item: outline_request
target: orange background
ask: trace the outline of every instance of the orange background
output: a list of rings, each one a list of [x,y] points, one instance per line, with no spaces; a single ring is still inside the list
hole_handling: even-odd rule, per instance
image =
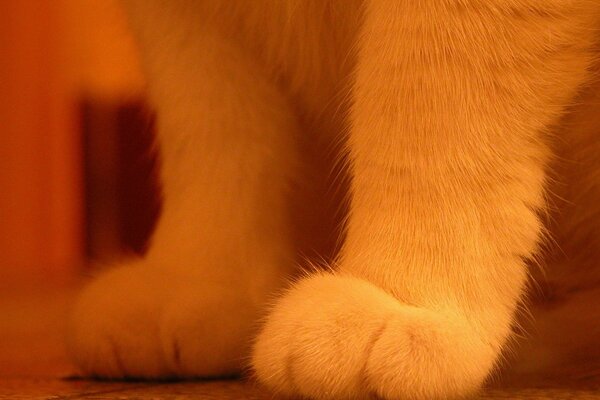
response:
[[[124,20],[115,0],[24,0],[20,1],[0,1],[0,283],[9,283],[14,280],[37,281],[61,281],[73,276],[84,263],[83,252],[82,156],[81,135],[78,125],[78,102],[83,95],[101,99],[125,98],[137,95],[143,90],[143,81],[135,55],[135,51]]]

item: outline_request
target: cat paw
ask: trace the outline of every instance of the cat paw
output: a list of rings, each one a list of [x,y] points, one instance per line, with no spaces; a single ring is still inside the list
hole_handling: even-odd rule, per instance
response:
[[[258,379],[274,391],[286,395],[299,395],[316,399],[350,398],[417,399],[445,399],[462,397],[476,392],[490,372],[497,357],[497,351],[482,341],[463,317],[447,313],[443,314],[416,307],[405,305],[372,284],[356,278],[328,275],[317,275],[302,281],[281,298],[271,312],[253,348],[252,365]]]
[[[245,300],[235,286],[216,285],[203,282],[196,277],[185,279],[134,265],[121,267],[107,272],[84,290],[73,311],[68,343],[74,361],[86,375],[107,378],[143,378],[198,377],[231,375],[237,373],[242,365],[242,360],[248,357],[250,337],[256,311]]]
[[[81,294],[73,310],[67,343],[72,357],[84,374],[106,378],[141,377],[153,378],[169,375],[160,345],[159,336],[159,325],[156,317],[161,311],[161,297],[165,295],[158,280],[147,279],[136,266],[125,266],[107,272],[89,285]]]

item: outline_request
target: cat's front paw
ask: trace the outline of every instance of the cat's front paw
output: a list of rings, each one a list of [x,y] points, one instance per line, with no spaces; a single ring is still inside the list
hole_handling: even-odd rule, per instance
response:
[[[170,374],[165,361],[159,338],[160,327],[157,316],[161,311],[161,301],[164,294],[158,280],[146,278],[137,266],[126,266],[107,272],[84,290],[74,307],[68,334],[68,344],[71,356],[85,375],[107,378],[139,377],[150,378],[165,376]]]
[[[238,372],[249,353],[249,346],[256,310],[244,296],[244,292],[232,284],[220,285],[204,281],[197,276],[182,278],[135,265],[118,268],[108,272],[92,283],[82,294],[73,311],[68,343],[73,357],[85,375],[107,378],[143,378],[198,377],[231,375]]]
[[[498,352],[482,341],[462,317],[405,305],[370,283],[355,278],[326,275],[317,275],[301,282],[291,290],[276,304],[256,342],[253,354],[253,366],[259,380],[275,391],[289,395],[300,395],[315,399],[366,398],[373,395],[385,399],[443,399],[460,397],[473,393],[481,386],[494,364]]]

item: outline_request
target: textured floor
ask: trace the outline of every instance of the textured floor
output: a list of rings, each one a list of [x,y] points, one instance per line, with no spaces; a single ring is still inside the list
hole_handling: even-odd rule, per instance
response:
[[[77,372],[67,359],[62,341],[66,311],[72,298],[73,291],[69,289],[19,289],[13,288],[0,291],[0,399],[118,399],[122,400],[141,399],[274,399],[273,395],[261,389],[256,383],[238,380],[220,381],[157,383],[139,382],[100,382],[76,378]],[[592,379],[583,384],[572,385],[554,380],[542,384],[530,383],[523,386],[487,390],[481,395],[481,399],[600,399],[600,380]]]
[[[223,381],[153,384],[102,382],[96,382],[80,380],[31,379],[18,379],[0,380],[0,399],[117,399],[121,400],[144,399],[208,399],[273,400],[274,396],[262,390],[251,383],[238,381]],[[490,390],[480,396],[479,399],[525,399],[529,400],[548,399],[600,399],[600,392],[592,390],[548,388],[538,389],[512,389]]]

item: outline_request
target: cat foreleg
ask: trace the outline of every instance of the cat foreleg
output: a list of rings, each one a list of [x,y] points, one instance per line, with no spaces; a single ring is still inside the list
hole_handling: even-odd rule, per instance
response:
[[[362,398],[372,394],[385,399],[442,399],[466,396],[476,391],[493,370],[509,337],[514,314],[527,279],[525,260],[536,252],[543,228],[536,212],[544,208],[544,170],[550,153],[544,142],[544,131],[557,120],[584,78],[591,59],[592,33],[598,9],[597,2],[529,1],[371,1],[367,1],[354,88],[349,148],[353,176],[352,199],[346,242],[336,274],[316,275],[301,281],[276,304],[255,345],[253,362],[258,378],[274,390],[316,398]]]
[[[126,1],[141,44],[144,64],[148,73],[151,99],[158,113],[158,142],[160,151],[163,210],[146,257],[105,273],[84,291],[74,310],[69,342],[74,358],[85,373],[105,377],[223,376],[238,373],[247,359],[256,323],[269,296],[283,284],[294,265],[294,251],[288,225],[287,189],[294,178],[296,121],[285,99],[259,66],[222,31],[219,21],[200,19],[196,5],[180,2]]]

